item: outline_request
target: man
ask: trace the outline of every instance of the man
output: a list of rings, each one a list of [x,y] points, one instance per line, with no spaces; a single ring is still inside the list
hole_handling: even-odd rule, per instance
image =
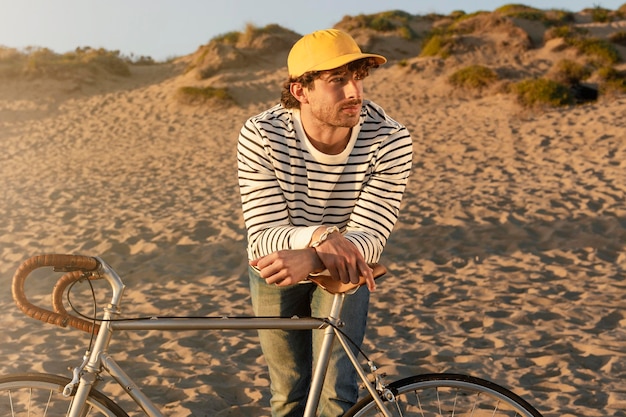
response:
[[[302,37],[292,48],[288,57],[289,80],[283,86],[280,104],[248,120],[241,129],[238,146],[239,181],[244,219],[247,230],[250,284],[254,313],[259,316],[324,316],[330,310],[332,295],[305,280],[310,274],[326,270],[335,279],[345,283],[358,283],[360,275],[365,278],[367,286],[346,297],[342,318],[346,324],[343,330],[359,345],[363,340],[370,293],[376,287],[368,263],[377,262],[396,221],[402,197],[411,168],[412,142],[407,129],[387,116],[380,106],[363,99],[363,80],[371,69],[385,63],[386,59],[379,55],[362,53],[355,41],[346,33],[336,30],[321,30]],[[261,345],[270,372],[273,416],[302,416],[311,375],[312,357],[317,353],[323,334],[317,331],[260,330],[259,334]],[[355,372],[339,346],[335,346],[318,409],[321,416],[339,416],[357,401],[358,391]]]

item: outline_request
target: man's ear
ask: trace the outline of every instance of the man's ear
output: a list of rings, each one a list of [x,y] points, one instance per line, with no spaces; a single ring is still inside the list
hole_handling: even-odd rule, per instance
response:
[[[303,87],[301,83],[291,83],[290,87],[290,91],[293,96],[297,100],[301,103],[308,103],[307,92],[305,88]]]

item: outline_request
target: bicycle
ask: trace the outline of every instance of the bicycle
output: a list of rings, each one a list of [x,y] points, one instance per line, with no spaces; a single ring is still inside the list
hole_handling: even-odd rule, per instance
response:
[[[316,330],[325,332],[323,344],[312,378],[304,417],[315,416],[332,345],[335,340],[340,343],[353,365],[367,393],[343,416],[406,416],[543,417],[540,413],[526,401],[508,389],[492,382],[467,375],[448,373],[433,373],[416,375],[388,383],[372,361],[361,351],[367,361],[370,373],[365,372],[351,346],[351,341],[341,332],[342,322],[340,316],[344,298],[363,284],[343,284],[326,276],[308,277],[311,281],[335,295],[330,314],[324,318],[308,317],[157,317],[121,318],[120,306],[125,285],[113,268],[100,258],[75,255],[39,255],[24,261],[14,275],[12,285],[13,296],[19,308],[30,317],[63,327],[70,326],[91,334],[90,344],[79,365],[73,368],[72,378],[49,374],[34,373],[18,374],[0,377],[0,414],[14,416],[50,415],[75,417],[92,415],[103,416],[128,417],[127,413],[116,401],[97,389],[107,375],[113,379],[149,417],[162,417],[163,413],[107,352],[115,333],[121,331],[160,330],[222,330],[267,329]],[[107,307],[102,308],[101,318],[83,316],[75,311],[71,315],[65,308],[62,297],[78,282],[90,282],[97,279],[105,279],[113,292]],[[41,267],[53,267],[55,271],[64,273],[55,284],[52,294],[52,310],[32,304],[25,295],[25,281],[31,272]],[[377,278],[387,271],[382,265],[375,263],[372,267]]]

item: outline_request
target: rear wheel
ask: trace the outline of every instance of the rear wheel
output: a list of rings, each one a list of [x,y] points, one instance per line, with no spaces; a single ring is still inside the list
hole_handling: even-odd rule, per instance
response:
[[[441,417],[445,416],[502,417],[543,417],[539,412],[523,399],[509,390],[494,383],[482,379],[464,375],[443,373],[418,375],[394,382],[388,386],[395,398],[391,400],[385,400],[386,409],[393,417]],[[359,402],[344,415],[345,417],[368,416],[383,416],[370,395]]]
[[[62,393],[64,388],[71,380],[57,375],[29,373],[11,375],[0,377],[0,416],[22,417],[31,416],[51,416],[58,417],[67,415],[73,397],[64,397]],[[124,410],[103,394],[93,389],[87,400],[88,410],[85,416],[129,417]]]

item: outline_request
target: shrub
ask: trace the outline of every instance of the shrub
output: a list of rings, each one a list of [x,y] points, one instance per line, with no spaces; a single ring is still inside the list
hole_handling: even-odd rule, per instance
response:
[[[558,38],[569,39],[587,35],[590,32],[584,28],[573,27],[568,25],[562,25],[560,26],[555,26],[547,30],[544,35],[544,41],[549,41],[549,40]]]
[[[575,13],[566,10],[552,9],[547,11],[546,11],[545,15],[546,19],[546,23],[551,26],[560,25],[566,23],[575,23],[576,19],[575,17]]]
[[[626,72],[617,70],[613,67],[601,67],[597,72],[598,77],[602,80],[600,90],[604,93],[618,92],[619,93],[626,93]]]
[[[126,62],[120,56],[118,51],[114,51],[112,52],[101,49],[96,50],[89,48],[85,48],[80,53],[77,49],[76,57],[76,61],[84,63],[89,66],[95,67],[99,67],[112,74],[122,76],[130,76],[130,70]]]
[[[398,28],[398,33],[401,38],[408,40],[412,40],[418,38],[418,35],[408,26],[402,26]]]
[[[599,6],[595,6],[591,11],[592,21],[595,22],[603,23],[611,21],[611,11],[607,9],[603,8]]]
[[[451,35],[439,34],[435,34],[425,39],[420,54],[420,56],[426,57],[431,56],[439,56],[442,58],[447,58],[451,53],[452,48],[455,42]]]
[[[13,77],[19,75],[22,71],[23,65],[25,58],[24,54],[13,48],[0,47],[0,76],[7,77]]]
[[[610,35],[609,34],[608,40],[613,43],[616,44],[626,47],[626,31],[617,31],[619,32],[615,32]]]
[[[176,93],[176,98],[178,102],[188,105],[200,105],[211,102],[215,103],[224,104],[229,106],[235,104],[235,101],[226,88],[217,88],[209,86],[203,87],[184,86],[179,88]]]
[[[216,36],[210,40],[209,44],[213,43],[217,43],[245,48],[251,46],[255,39],[264,34],[278,34],[285,31],[280,25],[274,24],[269,24],[264,27],[258,27],[251,23],[246,23],[245,27],[243,31],[232,31]]]
[[[571,60],[564,59],[557,62],[552,69],[552,73],[550,78],[559,83],[570,85],[574,85],[580,83],[580,81],[584,80],[590,77],[592,71],[586,66]]]
[[[111,74],[122,76],[130,76],[131,73],[126,60],[120,56],[119,51],[109,51],[102,49],[93,49],[89,47],[77,48],[74,52],[70,52],[60,55],[46,48],[31,49],[25,57],[21,67],[20,73],[31,76],[45,76],[62,79],[71,78],[87,71],[92,72],[99,70],[103,70]]]
[[[397,31],[401,37],[410,40],[417,38],[417,34],[410,27],[409,22],[413,17],[409,13],[401,11],[396,10],[367,15],[363,14],[355,16],[345,16],[339,24],[344,25],[350,30],[360,28],[370,29],[379,32],[392,32]]]
[[[610,64],[617,64],[620,60],[620,56],[614,45],[610,42],[603,39],[595,38],[582,38],[579,37],[575,38],[566,38],[566,42],[570,45],[578,49],[579,52],[593,59],[591,61],[597,65]]]
[[[455,20],[462,18],[465,16],[466,16],[466,12],[462,10],[455,10],[450,13],[449,17]]]
[[[492,70],[486,67],[479,65],[472,65],[463,68],[455,72],[448,78],[448,82],[455,87],[464,88],[470,88],[474,89],[483,88],[489,85],[498,79],[497,74]]]
[[[218,35],[211,39],[211,41],[219,43],[221,43],[233,45],[237,43],[241,35],[241,32],[237,31],[231,31],[226,33]]]
[[[533,108],[547,105],[555,107],[574,104],[574,98],[569,88],[561,84],[551,80],[541,78],[537,79],[525,80],[517,83],[512,86],[513,90],[517,97],[518,102],[524,107]]]
[[[513,4],[506,4],[499,7],[499,8],[495,9],[495,12],[506,14],[516,13],[522,11],[535,11],[539,10],[531,7],[521,4],[511,3]]]

